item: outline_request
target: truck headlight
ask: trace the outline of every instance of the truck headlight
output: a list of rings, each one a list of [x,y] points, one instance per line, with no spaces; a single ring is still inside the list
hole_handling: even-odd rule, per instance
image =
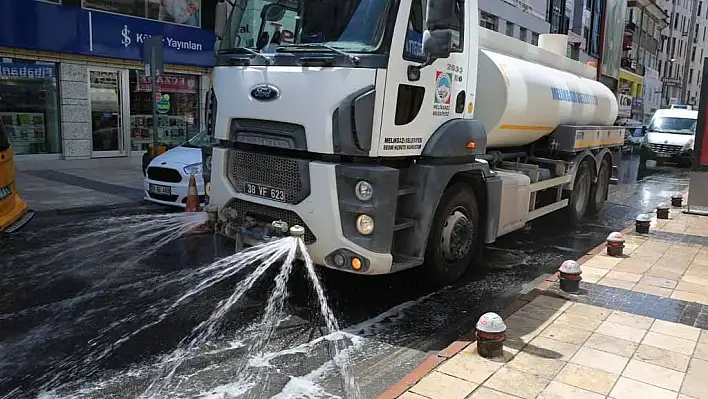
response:
[[[356,220],[356,228],[359,233],[363,235],[369,235],[373,232],[374,228],[374,222],[373,218],[368,215],[363,214],[358,216]]]
[[[186,175],[190,175],[192,174],[197,175],[201,175],[202,173],[202,162],[190,165],[189,165],[183,168],[185,169],[183,169]]]
[[[693,138],[688,141],[682,146],[681,152],[685,152],[689,150],[693,150],[694,139]]]
[[[369,182],[361,180],[357,183],[355,187],[355,194],[358,199],[362,201],[368,201],[372,198],[373,194],[373,186]]]

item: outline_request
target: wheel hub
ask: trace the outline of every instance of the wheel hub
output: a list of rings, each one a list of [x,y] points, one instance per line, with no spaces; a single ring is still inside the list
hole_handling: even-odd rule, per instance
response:
[[[463,213],[458,210],[451,213],[446,220],[441,237],[441,242],[442,254],[447,261],[455,261],[464,258],[469,252],[473,244],[474,238],[474,225]]]

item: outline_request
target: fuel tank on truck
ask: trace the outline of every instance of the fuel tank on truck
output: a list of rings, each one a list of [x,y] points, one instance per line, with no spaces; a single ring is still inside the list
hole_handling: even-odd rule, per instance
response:
[[[481,28],[480,43],[477,82],[477,96],[474,101],[474,116],[484,124],[487,132],[487,148],[497,148],[527,145],[550,133],[559,125],[612,126],[618,114],[618,104],[615,96],[610,89],[598,81],[588,78],[595,69],[557,53]]]

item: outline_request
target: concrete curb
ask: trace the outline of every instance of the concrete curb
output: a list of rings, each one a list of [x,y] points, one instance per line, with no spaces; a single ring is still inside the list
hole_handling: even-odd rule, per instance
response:
[[[397,398],[418,382],[443,362],[459,353],[471,344],[475,342],[475,337],[474,330],[449,345],[435,354],[428,356],[421,364],[395,384],[378,396],[378,399],[393,399]],[[547,290],[552,284],[558,280],[558,272],[549,276],[530,292],[522,295],[499,314],[503,319],[507,318]],[[606,247],[606,243],[602,243],[589,251],[583,256],[576,261],[581,265],[596,255],[602,252]],[[628,234],[634,230],[634,225],[631,225],[620,231],[624,234]]]
[[[58,209],[52,209],[35,211],[35,216],[39,216],[43,217],[48,216],[66,216],[77,215],[107,211],[120,210],[140,206],[151,205],[151,202],[144,200],[132,201],[121,203],[110,204],[92,205],[87,206]],[[29,210],[32,210],[31,206]]]

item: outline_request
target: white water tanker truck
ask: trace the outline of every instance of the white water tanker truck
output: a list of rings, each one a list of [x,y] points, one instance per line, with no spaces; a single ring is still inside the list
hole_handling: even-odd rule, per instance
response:
[[[477,0],[314,0],[288,1],[236,0],[227,22],[216,24],[220,42],[206,114],[207,129],[219,142],[205,154],[205,173],[210,175],[209,199],[212,215],[218,211],[216,230],[246,245],[266,241],[295,225],[304,226],[306,246],[316,265],[372,276],[423,266],[431,281],[444,285],[455,280],[476,261],[484,246],[550,212],[565,211],[569,225],[602,209],[624,140],[624,128],[612,126],[619,112],[616,97],[606,86],[594,80],[595,68],[565,57],[567,36],[541,35],[538,47],[479,27]],[[281,44],[274,53],[262,53],[254,44],[274,24],[295,34],[292,43]],[[244,9],[252,16],[254,1],[259,1],[261,27],[242,28]],[[286,19],[296,26],[280,25]]]

